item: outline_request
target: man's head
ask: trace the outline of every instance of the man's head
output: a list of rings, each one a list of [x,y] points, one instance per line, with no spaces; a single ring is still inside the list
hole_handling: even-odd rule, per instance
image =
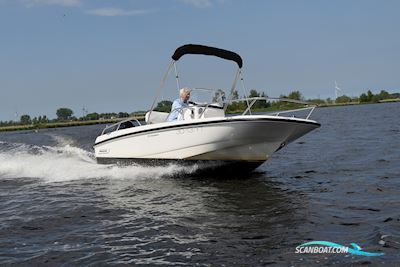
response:
[[[190,92],[189,88],[185,87],[183,88],[181,88],[180,91],[180,99],[184,102],[186,103],[189,99],[190,97]]]

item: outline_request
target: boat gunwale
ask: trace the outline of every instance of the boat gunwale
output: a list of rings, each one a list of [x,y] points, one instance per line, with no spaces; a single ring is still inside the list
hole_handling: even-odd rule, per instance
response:
[[[95,147],[106,142],[132,135],[154,132],[167,129],[176,128],[195,126],[210,124],[229,123],[249,121],[253,122],[256,121],[274,121],[294,123],[307,124],[316,126],[317,128],[321,126],[321,124],[313,120],[310,120],[298,118],[276,116],[262,115],[238,115],[240,116],[226,117],[217,117],[206,119],[197,120],[181,121],[186,123],[173,122],[169,122],[139,126],[126,129],[126,130],[130,129],[135,130],[108,138],[95,143],[92,147]],[[154,126],[154,125],[162,127],[151,127],[147,129],[141,129],[137,130],[135,129],[150,126]]]

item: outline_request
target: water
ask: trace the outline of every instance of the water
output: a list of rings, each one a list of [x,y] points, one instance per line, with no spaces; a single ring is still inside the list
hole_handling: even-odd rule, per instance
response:
[[[400,103],[382,104],[317,109],[312,117],[322,123],[322,127],[286,147],[245,179],[222,179],[192,176],[194,169],[173,165],[158,168],[133,166],[123,167],[96,165],[91,145],[103,126],[92,126],[41,130],[37,133],[33,132],[0,133],[0,265],[41,266],[157,265],[242,266],[342,266],[376,265],[399,266],[400,206],[400,140]],[[325,240],[348,246],[352,242],[359,244],[365,251],[386,253],[379,257],[366,257],[338,254],[295,254],[295,246],[311,240]],[[384,246],[381,235],[389,235]]]

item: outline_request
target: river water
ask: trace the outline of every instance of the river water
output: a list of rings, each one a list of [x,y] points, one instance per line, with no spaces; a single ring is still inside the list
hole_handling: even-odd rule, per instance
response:
[[[322,126],[276,153],[272,158],[247,177],[223,179],[192,176],[193,170],[176,165],[155,168],[135,166],[124,167],[96,165],[91,145],[103,126],[99,125],[20,132],[0,133],[0,265],[35,266],[171,265],[228,266],[351,266],[371,265],[400,266],[400,103],[382,104],[315,109],[313,116]],[[386,253],[382,256],[369,257],[346,254],[295,254],[296,246],[312,240],[325,240],[346,246],[356,242],[364,251]]]

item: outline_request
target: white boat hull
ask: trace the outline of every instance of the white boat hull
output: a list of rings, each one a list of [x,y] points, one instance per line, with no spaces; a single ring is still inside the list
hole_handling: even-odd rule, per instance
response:
[[[207,120],[161,123],[156,126],[152,125],[142,126],[110,133],[110,136],[101,136],[96,139],[95,150],[96,157],[101,164],[110,161],[129,159],[129,160],[173,160],[198,161],[245,162],[264,163],[275,151],[319,126],[317,122],[309,120],[272,116],[263,116],[240,116],[220,118],[214,118]]]

